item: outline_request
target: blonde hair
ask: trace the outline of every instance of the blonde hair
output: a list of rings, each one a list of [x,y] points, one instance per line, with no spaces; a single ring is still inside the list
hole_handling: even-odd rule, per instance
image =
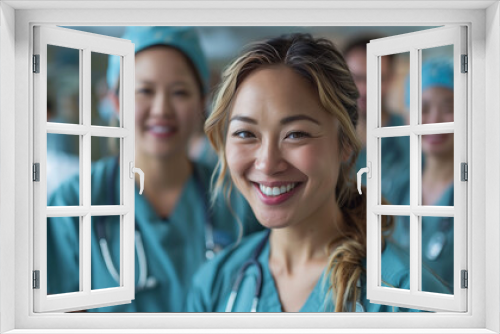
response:
[[[359,196],[350,175],[361,147],[355,128],[358,120],[358,113],[356,101],[359,95],[351,74],[342,55],[330,40],[320,38],[316,39],[307,34],[293,34],[253,44],[223,72],[222,81],[215,96],[213,110],[205,124],[205,131],[219,158],[217,166],[218,176],[213,176],[214,198],[222,191],[226,196],[231,192],[232,186],[227,177],[227,163],[225,153],[225,143],[231,107],[238,88],[249,74],[260,68],[278,65],[285,65],[309,81],[316,90],[321,104],[325,110],[337,119],[339,124],[338,138],[342,153],[350,153],[349,159],[341,165],[336,188],[336,196],[338,205],[343,214],[338,236],[329,244],[331,255],[327,271],[331,272],[329,290],[333,291],[335,311],[346,311],[347,301],[355,301],[359,294],[356,284],[363,271],[362,261],[366,256],[366,198]],[[341,244],[335,250],[331,249],[333,244]]]

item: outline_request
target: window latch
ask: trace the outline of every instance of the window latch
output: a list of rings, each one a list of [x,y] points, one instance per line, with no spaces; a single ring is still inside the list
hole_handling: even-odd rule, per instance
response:
[[[368,166],[359,170],[357,173],[357,188],[360,195],[362,194],[361,185],[361,178],[363,173],[367,173],[367,178],[371,178],[371,162],[367,162]]]
[[[137,173],[139,174],[140,178],[140,189],[139,194],[141,194],[142,195],[144,187],[144,173],[140,168],[134,167],[134,163],[135,162],[131,161],[129,163],[129,177],[132,179],[134,179],[134,174]]]

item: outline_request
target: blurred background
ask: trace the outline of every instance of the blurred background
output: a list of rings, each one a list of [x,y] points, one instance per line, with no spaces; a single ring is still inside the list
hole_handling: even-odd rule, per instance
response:
[[[351,27],[347,26],[283,27],[270,26],[220,27],[197,27],[201,39],[201,43],[210,66],[212,91],[218,84],[221,72],[242,50],[249,43],[294,32],[309,33],[316,37],[322,37],[332,40],[341,50],[353,39],[366,35],[381,37],[386,37],[428,29],[433,27],[371,26]],[[78,124],[80,116],[79,111],[79,54],[78,50],[53,46],[48,47],[48,100],[47,121]],[[105,55],[93,52],[91,60],[92,100],[92,125],[119,126],[112,104],[107,97],[108,89],[106,82],[106,74],[109,58]],[[58,176],[48,177],[58,183],[65,179],[64,174],[73,174],[78,171],[75,159],[79,153],[79,141],[77,136],[49,134],[47,138],[48,151],[57,152],[59,158],[47,160],[57,162],[50,173]],[[393,113],[405,115],[404,82],[409,69],[408,53],[394,56],[394,75],[384,102]],[[107,138],[96,138],[92,142],[91,154],[93,162],[105,156],[117,154],[118,145]],[[72,26],[67,28],[108,36],[121,37],[126,29],[122,26]],[[207,113],[210,112],[211,98],[210,94],[207,103]],[[49,184],[48,195],[58,184]],[[438,48],[432,53],[440,53]]]

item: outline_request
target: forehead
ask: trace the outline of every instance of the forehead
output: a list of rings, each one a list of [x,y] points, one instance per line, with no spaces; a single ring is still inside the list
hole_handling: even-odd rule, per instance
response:
[[[240,114],[254,114],[253,117],[260,116],[272,117],[285,114],[294,114],[301,113],[306,114],[328,116],[321,104],[319,98],[317,91],[307,80],[288,67],[282,65],[277,66],[265,67],[252,72],[241,84],[237,91],[231,111],[231,115]]]
[[[150,76],[157,77],[161,77],[166,75],[185,76],[192,76],[192,73],[188,63],[184,55],[176,49],[164,46],[155,46],[141,51],[137,53],[135,58],[136,68],[136,77],[146,77]]]

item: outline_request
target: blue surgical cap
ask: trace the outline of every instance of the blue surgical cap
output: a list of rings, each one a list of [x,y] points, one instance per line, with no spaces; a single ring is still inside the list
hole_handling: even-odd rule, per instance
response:
[[[422,64],[422,92],[429,88],[434,87],[442,87],[447,88],[453,90],[454,86],[454,71],[453,64],[452,60],[445,58],[434,58],[426,61]],[[405,103],[407,108],[409,109],[410,101],[409,74],[406,79],[405,86]]]
[[[135,44],[135,51],[136,53],[149,47],[157,45],[164,45],[176,48],[191,60],[197,70],[203,85],[204,93],[208,93],[209,83],[209,67],[200,44],[199,37],[194,27],[173,27],[159,26],[155,27],[137,26],[127,28],[122,38],[129,40]],[[107,83],[110,88],[114,86],[119,75],[120,67],[120,57],[110,56],[107,71]]]

